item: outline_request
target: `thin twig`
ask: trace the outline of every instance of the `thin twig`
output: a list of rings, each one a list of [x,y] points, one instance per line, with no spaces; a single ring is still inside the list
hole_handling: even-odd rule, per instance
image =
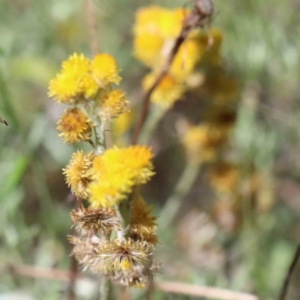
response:
[[[291,263],[286,274],[278,299],[279,300],[284,300],[286,296],[291,278],[296,266],[298,261],[300,257],[300,243],[297,247]]]
[[[191,30],[199,26],[203,26],[208,16],[204,14],[202,14],[195,10],[193,10],[183,23],[182,28],[178,36],[175,41],[174,45],[170,52],[169,56],[167,57],[166,61],[158,75],[152,85],[145,94],[144,97],[141,110],[132,136],[132,141],[131,139],[132,144],[136,144],[138,140],[140,133],[148,114],[151,95],[158,86],[168,71],[180,47],[185,40]]]
[[[75,298],[75,294],[74,290],[76,282],[76,275],[78,271],[78,263],[74,255],[72,255],[70,256],[69,267],[69,282],[67,290],[67,300],[74,300]],[[77,208],[81,208],[80,207],[82,203],[82,199],[78,197],[77,198]]]
[[[66,295],[67,300],[73,300],[75,299],[75,295],[74,288],[76,283],[77,271],[77,262],[74,256],[72,255],[70,259],[69,276],[69,282],[67,290],[67,297]]]
[[[221,300],[259,300],[259,298],[252,294],[232,291],[223,289],[186,284],[178,282],[165,282],[154,283],[154,288],[159,290],[171,293],[210,298]],[[10,266],[10,269],[13,274],[29,277],[38,278],[42,278],[51,280],[68,281],[70,276],[70,272],[55,269],[39,268],[26,265],[17,265],[13,266]],[[76,276],[77,279],[86,279],[82,275],[77,273]]]
[[[260,300],[257,296],[251,294],[231,291],[223,289],[199,286],[177,282],[161,282],[156,284],[156,288],[163,291],[172,293],[195,296],[211,298],[221,300]]]
[[[89,41],[90,49],[92,54],[95,55],[99,52],[98,48],[97,37],[97,26],[96,26],[94,10],[93,4],[91,0],[86,0],[85,3],[86,18],[87,26]]]
[[[148,112],[149,108],[150,100],[152,94],[168,71],[181,45],[184,41],[189,31],[183,26],[181,31],[178,37],[177,38],[168,58],[161,70],[156,79],[152,85],[145,94],[144,97],[140,114],[135,127],[134,130],[132,138],[132,144],[136,144],[141,130],[147,117]]]

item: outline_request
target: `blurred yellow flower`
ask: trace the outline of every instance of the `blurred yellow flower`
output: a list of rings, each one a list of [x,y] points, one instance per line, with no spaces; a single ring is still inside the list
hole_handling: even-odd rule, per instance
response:
[[[115,89],[105,93],[100,99],[101,103],[100,112],[100,116],[109,119],[115,118],[122,114],[128,102],[125,97],[124,93],[119,89]]]
[[[133,114],[132,110],[127,110],[127,111],[120,115],[113,123],[113,135],[116,137],[120,137],[124,132],[128,130],[133,120]]]
[[[207,124],[203,124],[198,126],[191,126],[187,131],[182,141],[184,146],[186,149],[188,159],[192,161],[197,162],[210,161],[214,159],[218,150],[224,143],[227,139],[227,132],[222,131],[212,127]]]
[[[69,163],[63,171],[63,173],[66,177],[66,181],[72,192],[78,197],[84,199],[88,198],[87,186],[92,180],[92,169],[91,169],[94,157],[93,151],[85,154],[81,151],[77,151],[76,153],[73,153],[72,157]]]
[[[234,193],[238,182],[239,174],[238,170],[236,166],[230,163],[226,162],[218,162],[211,170],[209,176],[211,186],[217,190],[215,191],[226,193],[230,193],[228,192]]]
[[[160,61],[161,52],[163,47],[164,41],[161,37],[156,34],[148,32],[141,34],[135,36],[134,43],[134,54],[136,58],[142,62],[147,66],[152,67]]]
[[[90,122],[87,117],[83,114],[81,110],[77,108],[72,108],[64,112],[60,118],[57,123],[57,130],[62,132],[57,136],[62,137],[64,142],[75,143],[75,142],[88,141],[91,139],[91,127]]]
[[[151,99],[151,101],[165,108],[168,108],[173,105],[176,101],[180,99],[184,91],[184,86],[182,82],[170,74],[166,74],[161,81],[153,93]],[[149,89],[155,80],[157,76],[155,73],[150,73],[144,77],[142,83],[145,90]]]
[[[100,87],[104,88],[108,85],[114,83],[118,85],[121,79],[119,75],[118,76],[118,71],[119,71],[115,60],[111,55],[107,54],[97,54],[94,58],[91,63],[91,68],[92,74],[96,80]]]

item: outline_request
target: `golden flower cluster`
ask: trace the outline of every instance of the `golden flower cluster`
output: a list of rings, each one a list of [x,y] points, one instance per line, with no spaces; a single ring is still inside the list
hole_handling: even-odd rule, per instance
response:
[[[57,129],[64,142],[73,143],[87,141],[94,149],[87,153],[80,151],[73,153],[70,162],[63,170],[68,185],[71,191],[77,198],[80,204],[70,214],[74,227],[78,233],[78,237],[69,237],[74,246],[72,253],[84,268],[89,268],[93,271],[108,276],[114,283],[131,286],[139,286],[144,284],[152,278],[152,253],[157,242],[155,218],[151,214],[152,210],[136,192],[136,187],[149,181],[154,174],[151,160],[153,155],[149,147],[138,145],[120,148],[114,147],[106,150],[105,131],[106,122],[123,114],[128,103],[124,93],[121,89],[113,87],[122,80],[118,74],[118,68],[114,58],[107,54],[97,54],[92,61],[83,55],[74,53],[67,61],[63,62],[61,71],[49,84],[49,95],[54,98],[56,102],[70,105],[57,122]],[[83,205],[80,200],[87,200],[87,204]]]
[[[119,69],[114,58],[108,54],[97,54],[92,61],[83,55],[75,53],[62,63],[62,68],[59,74],[49,82],[49,96],[54,98],[57,103],[63,103],[71,106],[71,108],[65,111],[57,123],[57,130],[61,132],[59,136],[66,142],[72,143],[91,140],[92,130],[101,120],[109,120],[117,117],[125,111],[127,101],[124,93],[119,89],[115,89],[112,85],[118,85],[121,79],[118,73]]]
[[[143,79],[143,86],[145,90],[149,89],[169,54],[181,30],[185,18],[189,12],[181,8],[172,10],[155,6],[151,6],[137,11],[135,24],[133,29],[134,37],[134,53],[136,58],[152,70],[147,76]],[[208,33],[197,29],[190,32],[189,36],[180,47],[168,72],[156,89],[152,96],[151,100],[155,103],[166,108],[172,106],[174,102],[180,99],[186,88],[186,82],[187,78],[193,71],[198,62],[203,59],[218,62],[219,60],[219,50],[222,39],[222,35],[219,29],[213,28]]]

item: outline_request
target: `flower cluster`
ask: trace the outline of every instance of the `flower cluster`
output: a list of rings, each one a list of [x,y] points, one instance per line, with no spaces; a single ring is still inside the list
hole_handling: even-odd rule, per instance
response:
[[[137,11],[135,24],[133,29],[134,35],[134,53],[136,58],[152,70],[143,80],[143,85],[146,90],[152,85],[159,71],[169,55],[172,48],[181,30],[184,21],[189,11],[180,8],[172,10],[155,6],[144,8]],[[164,77],[153,94],[151,100],[155,103],[166,108],[172,106],[174,102],[180,99],[186,88],[186,83],[198,62],[203,59],[212,59],[217,62],[219,58],[219,50],[222,39],[221,33],[219,29],[213,28],[209,32],[205,32],[198,29],[193,30],[189,33],[188,37],[180,47],[168,72]],[[211,46],[211,39],[213,42]]]
[[[107,54],[98,54],[91,61],[83,55],[74,53],[67,61],[63,62],[61,71],[49,84],[49,95],[54,98],[56,102],[71,106],[62,115],[57,124],[59,135],[65,142],[73,143],[87,141],[94,149],[86,154],[82,150],[74,153],[69,163],[63,170],[68,186],[79,201],[87,200],[85,205],[81,204],[71,212],[71,218],[78,233],[78,237],[70,237],[70,241],[74,244],[73,253],[79,262],[86,268],[109,277],[112,281],[118,284],[133,286],[139,286],[144,284],[152,278],[152,253],[157,242],[155,217],[151,215],[152,210],[136,191],[136,187],[149,181],[154,174],[151,159],[153,155],[149,147],[137,145],[123,148],[112,147],[106,150],[105,127],[107,121],[118,117],[125,112],[127,101],[125,95],[121,89],[115,87],[121,79],[118,73],[118,68],[114,58]]]

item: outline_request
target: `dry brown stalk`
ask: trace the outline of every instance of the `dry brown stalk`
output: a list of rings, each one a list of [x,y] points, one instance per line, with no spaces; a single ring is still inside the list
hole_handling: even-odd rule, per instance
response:
[[[168,282],[167,281],[163,282],[155,283],[154,288],[163,291],[171,293],[188,295],[192,296],[212,298],[218,300],[259,300],[259,298],[253,294],[231,291],[229,290],[210,287],[199,286],[177,282]],[[69,281],[71,274],[70,272],[61,270],[54,269],[40,268],[35,267],[26,265],[14,265],[9,267],[10,271],[14,274],[28,277],[49,279],[50,280]],[[76,279],[85,279],[80,273],[75,274]]]
[[[151,96],[154,91],[167,73],[180,47],[185,40],[191,30],[195,29],[197,27],[203,27],[208,18],[210,18],[213,12],[213,4],[211,0],[201,0],[196,2],[197,3],[194,8],[191,12],[185,19],[182,25],[182,28],[178,36],[175,41],[174,45],[169,54],[162,68],[151,87],[146,92],[144,96],[140,113],[134,129],[131,141],[133,145],[137,143],[139,135],[147,117],[148,113]],[[207,11],[205,9],[201,11],[201,5],[205,2],[209,2],[212,7],[212,9]]]
[[[96,26],[94,10],[93,4],[91,0],[86,0],[85,3],[86,18],[87,26],[89,41],[90,49],[92,54],[95,55],[99,52],[97,40],[97,26]]]
[[[296,266],[298,261],[300,257],[300,245],[299,243],[296,250],[291,263],[289,267],[285,276],[284,282],[279,295],[278,300],[283,300],[287,297],[286,296],[291,278]]]
[[[199,286],[177,282],[161,282],[156,284],[156,288],[163,291],[171,293],[181,294],[194,296],[211,298],[221,300],[260,300],[257,296],[251,294],[231,291],[224,289],[215,288],[209,287]]]

